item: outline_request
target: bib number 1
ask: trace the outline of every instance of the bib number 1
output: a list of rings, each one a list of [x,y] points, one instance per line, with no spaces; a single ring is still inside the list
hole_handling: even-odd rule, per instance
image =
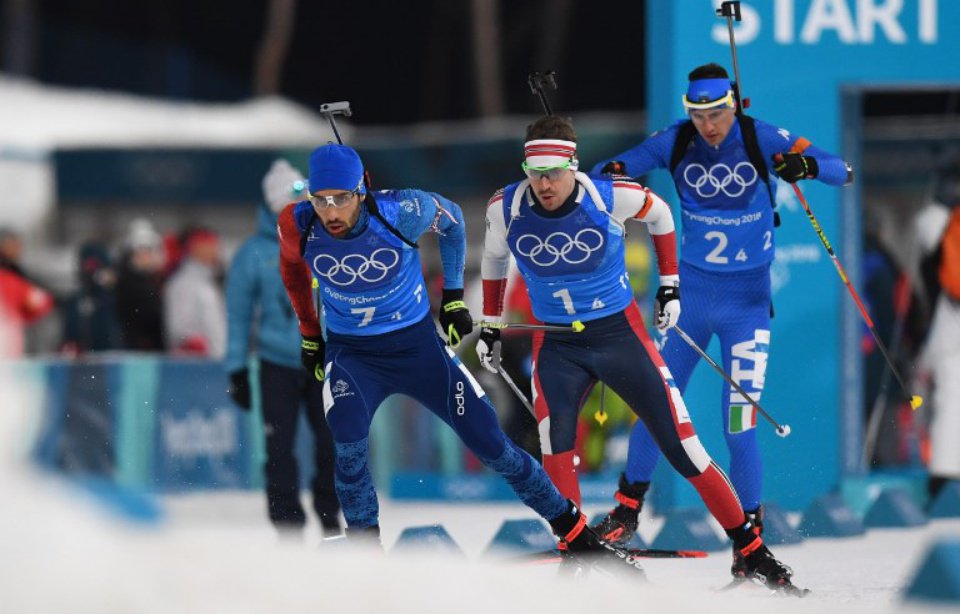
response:
[[[572,299],[568,289],[562,288],[551,295],[562,300],[566,313],[570,315],[576,315]]]

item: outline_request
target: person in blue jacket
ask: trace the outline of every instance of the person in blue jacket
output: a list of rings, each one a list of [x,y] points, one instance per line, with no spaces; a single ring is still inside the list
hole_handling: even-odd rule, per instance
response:
[[[680,275],[686,285],[680,303],[683,316],[680,325],[700,347],[706,348],[713,334],[719,338],[725,371],[758,401],[763,390],[770,339],[771,302],[770,267],[775,251],[775,178],[770,178],[770,170],[789,183],[812,178],[837,187],[852,181],[852,171],[842,159],[781,128],[738,113],[732,84],[724,67],[712,63],[697,67],[689,75],[689,87],[682,101],[689,117],[655,133],[638,146],[594,166],[593,172],[641,176],[657,168],[669,169],[680,199],[681,238]],[[756,435],[756,410],[734,389],[724,384],[720,398],[726,442],[730,453],[729,475],[744,509],[758,531],[762,531],[762,463]],[[638,421],[631,434],[627,465],[615,497],[619,504],[596,526],[601,534],[614,541],[628,541],[637,529],[639,512],[660,452],[645,425]],[[682,394],[700,357],[671,329],[662,340],[661,353]],[[742,559],[735,551],[732,572],[736,576],[747,574]]]
[[[307,519],[300,498],[300,473],[295,455],[296,434],[302,410],[313,433],[314,443],[312,490],[313,505],[324,538],[341,534],[340,509],[334,486],[334,454],[332,437],[323,412],[322,385],[302,371],[298,347],[300,337],[297,317],[288,300],[279,271],[280,247],[276,232],[278,211],[302,195],[306,181],[286,160],[276,159],[262,181],[264,200],[258,210],[258,227],[256,233],[242,244],[232,261],[226,284],[228,335],[225,366],[230,378],[230,394],[239,407],[248,411],[252,405],[248,355],[253,351],[259,362],[259,384],[267,455],[264,471],[269,520],[284,534],[301,533]]]

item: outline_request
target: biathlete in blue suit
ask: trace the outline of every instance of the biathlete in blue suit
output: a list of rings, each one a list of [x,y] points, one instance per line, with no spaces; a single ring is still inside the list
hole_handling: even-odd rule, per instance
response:
[[[571,559],[590,566],[643,575],[637,560],[599,540],[576,505],[562,497],[539,464],[506,437],[499,425],[495,411],[482,388],[438,334],[433,323],[416,240],[426,231],[437,233],[445,281],[439,322],[451,340],[470,333],[473,321],[462,299],[466,236],[460,207],[439,195],[413,189],[366,192],[361,160],[353,148],[329,143],[310,155],[309,199],[286,207],[279,217],[282,278],[301,325],[303,365],[323,383],[324,407],[336,450],[335,484],[347,525],[347,537],[379,539],[379,505],[368,467],[368,432],[374,413],[387,396],[399,392],[417,400],[453,428],[468,448],[486,465],[503,476],[523,502],[549,521],[555,533],[568,545]],[[318,280],[326,335],[325,342],[311,296],[311,277]]]
[[[601,380],[627,402],[647,427],[674,468],[695,487],[712,514],[730,537],[752,573],[776,589],[790,585],[791,570],[775,559],[747,519],[729,481],[701,444],[673,377],[647,333],[625,272],[624,223],[634,219],[646,223],[657,251],[661,286],[657,293],[656,324],[662,331],[673,327],[680,315],[680,280],[678,276],[673,218],[664,200],[627,177],[591,177],[577,171],[576,133],[570,120],[548,115],[527,127],[523,168],[528,178],[498,191],[488,203],[482,273],[484,289],[483,312],[485,320],[499,320],[503,311],[503,295],[511,255],[527,285],[535,317],[547,324],[572,327],[570,331],[537,331],[534,338],[533,403],[538,421],[545,469],[566,497],[580,498],[573,455],[578,414],[590,388]],[[477,347],[482,365],[496,373],[500,329],[484,326]]]
[[[746,116],[737,116],[732,85],[723,66],[708,63],[689,72],[689,86],[683,102],[689,117],[651,135],[643,143],[594,167],[594,172],[610,172],[641,176],[656,168],[669,168],[681,201],[682,239],[680,274],[685,283],[681,303],[684,329],[700,347],[706,347],[714,334],[720,339],[724,370],[756,400],[761,398],[769,349],[771,308],[770,266],[775,254],[775,178],[770,178],[768,167],[787,182],[814,178],[831,185],[843,185],[853,178],[848,165],[841,159],[780,128]],[[756,436],[754,409],[737,391],[725,384],[721,391],[724,431],[730,454],[730,477],[745,509],[758,531],[762,531],[762,463]],[[638,515],[660,452],[649,430],[639,421],[632,431],[627,465],[616,496],[619,503],[597,528],[610,539],[629,540],[637,529]],[[700,356],[674,332],[667,332],[660,351],[680,391],[684,392]],[[745,574],[742,558],[735,556],[733,574],[739,576]]]

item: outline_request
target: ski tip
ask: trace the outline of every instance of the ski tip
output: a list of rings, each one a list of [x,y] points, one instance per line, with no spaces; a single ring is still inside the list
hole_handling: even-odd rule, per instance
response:
[[[572,330],[577,333],[582,332],[585,328],[584,324],[580,321],[576,319],[571,325]]]

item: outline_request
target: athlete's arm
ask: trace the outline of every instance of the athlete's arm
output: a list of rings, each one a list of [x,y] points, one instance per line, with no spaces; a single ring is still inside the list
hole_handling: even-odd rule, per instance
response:
[[[503,315],[504,298],[511,256],[506,237],[507,235],[503,209],[503,190],[498,190],[488,202],[486,213],[486,229],[481,267],[483,291],[483,315],[485,320],[499,321]]]
[[[411,241],[416,241],[424,232],[433,232],[437,234],[444,279],[444,289],[462,289],[465,264],[466,242],[465,226],[461,208],[455,203],[438,194],[415,190],[401,190],[396,193],[401,203],[395,228]]]
[[[852,170],[843,159],[814,145],[806,138],[797,136],[788,131],[766,123],[759,120],[755,120],[758,143],[766,161],[770,161],[775,154],[792,152],[801,154],[814,159],[818,170],[816,179],[830,185],[839,186],[852,182],[853,174]]]
[[[632,177],[638,177],[646,174],[656,168],[669,168],[670,157],[677,130],[673,125],[651,135],[640,144],[624,152],[599,162],[592,168],[591,173],[598,174],[606,163],[615,160],[624,162],[626,167],[626,174]]]
[[[295,312],[298,318],[301,335],[305,337],[320,337],[322,332],[315,306],[311,296],[311,275],[309,267],[300,254],[301,235],[293,215],[295,203],[285,207],[278,217],[278,231],[280,247],[280,271],[282,280]]]
[[[612,215],[621,222],[630,219],[639,220],[646,224],[656,249],[661,285],[673,285],[678,279],[678,264],[676,248],[675,227],[672,214],[668,204],[657,194],[626,177],[615,177],[613,182],[614,196]]]

